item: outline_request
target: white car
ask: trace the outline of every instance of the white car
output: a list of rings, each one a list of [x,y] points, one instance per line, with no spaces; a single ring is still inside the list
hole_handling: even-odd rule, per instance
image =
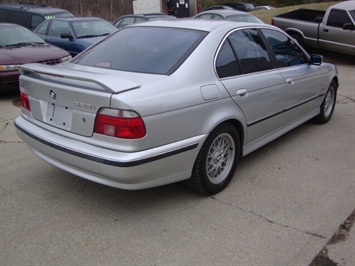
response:
[[[271,9],[275,9],[275,7],[269,6],[256,6],[254,10],[266,9],[270,10]]]
[[[244,22],[261,23],[265,23],[257,17],[249,13],[243,11],[231,10],[209,10],[197,14],[192,18],[199,19],[203,19],[222,20],[226,20],[238,22]]]
[[[337,70],[333,65],[322,62],[322,56],[310,55],[281,30],[270,25],[255,23],[238,23],[227,21],[185,20],[153,21],[124,27],[88,49],[67,63],[54,66],[35,64],[24,65],[21,69],[21,114],[15,121],[17,133],[28,145],[35,154],[52,164],[76,175],[106,185],[124,189],[142,189],[180,181],[184,181],[192,189],[207,194],[215,194],[224,189],[232,179],[239,159],[310,119],[323,123],[329,122],[334,109],[338,84]]]

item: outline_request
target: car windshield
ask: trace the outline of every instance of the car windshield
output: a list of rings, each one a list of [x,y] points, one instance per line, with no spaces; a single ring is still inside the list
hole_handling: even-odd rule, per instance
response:
[[[128,27],[121,30],[112,35],[108,38],[89,49],[74,59],[72,63],[124,71],[168,75],[175,71],[185,60],[207,34],[206,32],[193,30],[158,27]]]
[[[76,21],[72,23],[72,24],[74,28],[78,39],[79,38],[87,38],[101,36],[107,35],[111,33],[116,30],[118,29],[114,27],[114,26],[107,22],[103,20],[86,20],[82,21]]]
[[[261,20],[254,16],[247,14],[237,14],[239,15],[235,15],[227,16],[226,18],[227,20],[243,22],[247,22],[260,23],[264,23]]]
[[[29,30],[25,28],[18,26],[11,26],[7,27],[3,26],[0,31],[0,47],[21,46],[36,44],[41,44],[46,43],[41,38]]]

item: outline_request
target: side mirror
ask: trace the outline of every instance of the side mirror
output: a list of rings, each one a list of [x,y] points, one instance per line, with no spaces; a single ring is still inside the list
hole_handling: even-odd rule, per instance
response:
[[[350,31],[354,30],[355,26],[351,23],[345,23],[343,26],[343,30],[350,30]]]
[[[318,66],[322,64],[323,62],[323,57],[320,55],[311,55],[311,57],[309,63],[310,65],[314,65]]]

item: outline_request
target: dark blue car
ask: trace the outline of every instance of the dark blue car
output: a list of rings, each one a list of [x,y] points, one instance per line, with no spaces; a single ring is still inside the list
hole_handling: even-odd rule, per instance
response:
[[[57,18],[45,21],[38,26],[34,31],[39,36],[49,43],[57,46],[67,51],[74,57],[81,52],[96,42],[118,29],[105,20],[100,18],[90,17],[74,17],[72,18]]]

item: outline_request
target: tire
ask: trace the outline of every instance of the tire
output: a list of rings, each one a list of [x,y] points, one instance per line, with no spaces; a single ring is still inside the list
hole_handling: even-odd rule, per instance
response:
[[[202,147],[198,155],[193,168],[192,177],[185,182],[189,188],[193,190],[204,194],[211,195],[215,194],[223,190],[230,182],[234,174],[240,154],[240,138],[237,129],[231,124],[227,123],[221,125],[211,132]]]
[[[333,81],[332,81],[329,87],[325,97],[320,108],[320,113],[314,119],[315,122],[320,124],[324,124],[328,122],[331,118],[334,111],[335,106],[336,102],[337,86],[337,84]]]

